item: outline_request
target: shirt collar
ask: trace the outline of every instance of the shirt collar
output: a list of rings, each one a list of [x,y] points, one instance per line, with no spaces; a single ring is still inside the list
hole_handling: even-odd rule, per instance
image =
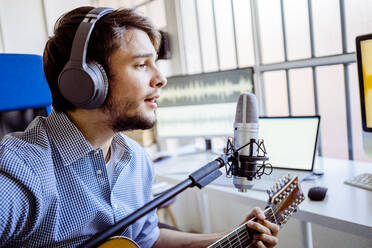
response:
[[[92,145],[88,142],[84,136],[77,127],[73,124],[65,113],[52,110],[51,114],[47,117],[46,121],[49,131],[51,135],[52,141],[56,146],[56,147],[59,152],[64,165],[68,165],[74,162],[82,157],[94,149]]]
[[[95,151],[94,147],[88,142],[84,136],[76,126],[71,121],[65,113],[52,110],[50,115],[47,117],[46,121],[52,140],[56,146],[56,147],[59,152],[64,165],[68,165],[76,161],[92,151]],[[118,132],[113,138],[112,144],[116,144],[125,151],[120,155],[121,157],[125,153],[132,153],[133,151],[127,143],[126,136]]]
[[[113,138],[112,144],[116,144],[117,145],[121,148],[122,148],[124,152],[129,153],[133,153],[133,149],[131,147],[128,143],[128,137],[123,134],[119,132]]]

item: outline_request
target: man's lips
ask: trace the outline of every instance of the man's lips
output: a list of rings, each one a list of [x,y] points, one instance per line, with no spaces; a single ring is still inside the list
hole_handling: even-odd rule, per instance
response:
[[[161,95],[156,95],[149,97],[145,99],[145,102],[150,102],[154,103],[160,96]]]
[[[151,107],[156,108],[157,106],[156,99],[157,99],[161,96],[159,95],[153,95],[155,96],[151,96],[147,98],[143,101],[146,101],[144,102],[150,105]]]

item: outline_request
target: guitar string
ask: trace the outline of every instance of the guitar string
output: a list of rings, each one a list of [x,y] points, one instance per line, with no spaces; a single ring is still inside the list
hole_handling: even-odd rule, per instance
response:
[[[236,230],[240,230],[236,232],[239,234],[237,235],[243,235],[242,238],[240,239],[244,241],[242,242],[248,241],[247,235],[244,235],[245,234],[245,227],[244,230],[242,227],[244,227],[243,225]],[[227,241],[226,242],[226,237],[230,236],[229,235],[222,239],[223,242],[221,244],[221,241],[218,241],[212,246],[209,247],[226,247],[225,245]]]
[[[246,247],[247,243],[248,245],[250,241],[248,238],[249,235],[247,235],[248,233],[247,227],[244,225],[243,225],[236,230],[239,230],[240,228],[240,231],[236,231],[223,238],[223,242],[220,241],[212,246],[209,247],[213,248],[218,247],[222,248],[229,247],[237,247],[235,246],[238,242],[239,243],[239,247]],[[236,238],[232,238],[232,235],[235,234]],[[272,216],[269,216],[268,220],[273,218],[269,218]],[[242,239],[241,237],[240,239],[240,235],[243,235]],[[253,238],[254,237],[250,238],[253,239]]]
[[[242,225],[242,226],[238,228],[233,232],[228,235],[220,241],[218,239],[215,244],[210,246],[211,247],[216,247],[216,245],[218,245],[222,248],[230,246],[231,241],[235,244],[237,242],[241,243],[239,234],[240,236],[243,230],[246,229],[246,225]],[[265,209],[264,213],[267,221],[268,220],[274,223],[278,224],[278,219],[280,224],[283,220],[287,218],[287,216],[281,215],[280,214],[279,218],[275,217],[278,212],[278,210],[276,206],[267,209],[267,212]],[[243,234],[243,239],[247,237],[248,236],[244,234],[246,233],[248,234],[248,233],[247,229]],[[270,215],[269,211],[271,208],[272,214]],[[227,246],[224,245],[227,241],[230,244],[226,244]],[[223,243],[222,244],[225,246],[222,246],[221,245],[221,241],[223,241]],[[234,235],[237,237],[232,237]],[[241,229],[243,229],[242,230],[238,230]]]
[[[239,241],[239,239],[234,239],[228,243],[224,242],[221,244],[220,242],[218,243],[214,246],[212,247],[218,247],[222,248],[229,247],[238,247],[235,245],[239,242],[239,247],[246,247],[250,240],[249,240],[247,235],[244,235],[242,239],[240,239],[240,242]],[[242,230],[239,232],[245,234],[245,230]]]
[[[217,245],[222,248],[229,247],[231,247],[230,243],[234,241],[234,245],[237,241],[238,243],[240,238],[239,235],[242,233],[247,240],[245,241],[249,241],[246,234],[245,233],[249,234],[248,233],[248,231],[246,229],[244,233],[243,230],[245,229],[246,225],[242,225],[242,226],[238,228],[235,232],[233,232],[228,235],[224,238],[223,237],[223,242],[221,246],[221,242],[222,240],[216,243],[212,246],[209,247],[213,248],[218,246],[214,246]],[[273,207],[268,209],[267,214],[264,211],[266,219],[270,221],[270,222],[277,221],[277,217],[276,219],[275,216],[278,212],[278,210],[276,206]],[[284,216],[280,216],[279,218],[280,222],[285,218]],[[269,213],[269,209],[273,210],[272,211],[272,213],[270,216]],[[235,234],[237,237],[235,238],[230,237]],[[237,230],[242,229],[238,233]],[[229,237],[233,238],[230,241]],[[267,216],[266,215],[266,214],[269,215]]]
[[[243,224],[242,229],[244,232],[241,232],[237,235],[240,235],[243,233],[244,236],[242,237],[244,237],[248,238],[246,237],[250,235],[246,235],[248,234],[248,231],[246,225],[244,225]],[[272,223],[273,219],[272,215],[268,215],[270,214],[268,210],[267,212],[267,217],[266,215],[267,220],[271,221]],[[253,237],[249,237],[252,239],[253,239]],[[238,240],[240,237],[238,236]]]
[[[216,241],[215,243],[208,247],[214,248],[217,245],[222,248],[226,247],[231,246],[231,242],[230,237],[233,240],[231,241],[235,243],[234,244],[237,242],[241,243],[239,235],[240,232],[241,234],[241,231],[238,232],[236,231],[242,228],[242,229],[246,227],[246,225],[245,224],[240,227],[239,227],[233,232],[229,234],[225,237],[221,239]],[[281,214],[279,218],[275,217],[278,212],[278,210],[276,206],[274,206],[270,208],[267,208],[272,210],[272,215],[268,216],[266,216],[265,210],[264,213],[267,221],[268,220],[276,224],[278,224],[278,218],[280,224],[287,216],[282,215]],[[222,245],[223,244],[228,243],[227,246],[221,246],[221,241],[223,241]],[[243,238],[249,236],[247,229],[246,231],[247,235],[244,235]],[[231,237],[235,234],[236,238],[234,238]]]
[[[247,236],[249,236],[248,233],[246,226],[247,225],[242,225],[242,226],[238,228],[235,232],[233,232],[228,235],[220,241],[214,245],[210,247],[218,247],[215,245],[219,245],[217,246],[223,248],[227,247],[231,247],[231,244],[232,243],[235,245],[239,240],[240,239],[239,235],[243,234],[243,238],[247,238],[246,239],[245,241],[249,241]],[[271,221],[271,223],[273,219],[272,215],[268,215],[270,216],[265,216],[267,220]],[[232,235],[234,235],[235,233],[236,238],[233,238]],[[270,211],[267,211],[267,215],[268,213]],[[240,231],[238,233],[237,230],[238,230]],[[234,246],[232,246],[232,247],[236,247]],[[223,241],[222,243],[220,242]],[[240,230],[238,229],[242,229]],[[243,247],[245,247],[244,245]],[[253,237],[252,238],[253,240]]]
[[[225,244],[228,245],[230,244],[226,244],[227,242],[231,243],[232,240],[233,244],[237,243],[235,242],[237,239],[231,239],[233,240],[228,239],[228,240],[225,239],[229,237],[229,235],[225,237],[223,242],[221,242],[223,243],[219,242],[220,247],[222,245],[223,248],[225,246],[226,248]],[[240,229],[237,233],[236,232],[236,231],[234,232],[238,235],[244,234],[246,232],[244,232],[245,230],[241,228],[237,228]],[[243,239],[248,237],[245,235],[241,236],[243,237]],[[238,237],[238,241],[239,241],[239,236]]]
[[[243,234],[245,230],[242,229],[240,232],[234,234],[237,234],[235,235],[237,238],[238,239],[233,239],[232,242],[229,243],[232,243],[232,247],[236,247],[235,246],[238,242],[241,246],[241,239],[242,241],[245,237],[246,241],[248,241],[248,239],[247,235],[243,235],[243,236],[242,240],[239,236],[242,232]]]

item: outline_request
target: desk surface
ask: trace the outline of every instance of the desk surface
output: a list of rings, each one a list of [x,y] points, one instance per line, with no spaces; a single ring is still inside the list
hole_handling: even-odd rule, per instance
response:
[[[369,238],[372,239],[372,191],[370,191],[344,184],[345,180],[353,176],[358,175],[364,172],[372,173],[372,163],[318,157],[314,168],[324,171],[324,176],[317,180],[301,182],[301,186],[306,197],[309,188],[316,186],[323,186],[328,188],[327,196],[323,201],[319,202],[312,201],[307,198],[300,206],[298,212],[293,215],[294,218],[328,227],[334,229]],[[204,153],[189,155],[174,157],[155,164],[155,171],[159,180],[163,180],[175,184],[187,178],[187,175],[211,161],[219,155]],[[206,190],[212,193],[227,194],[232,200],[244,203],[248,201],[252,204],[257,204],[261,205],[268,200],[265,192],[252,190],[245,193],[239,193],[235,188],[210,184]]]

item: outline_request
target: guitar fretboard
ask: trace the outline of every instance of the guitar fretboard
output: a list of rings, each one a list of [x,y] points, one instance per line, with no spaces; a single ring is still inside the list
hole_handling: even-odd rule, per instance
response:
[[[226,236],[218,240],[207,248],[225,248],[229,247],[240,248],[245,248],[251,244],[252,242],[255,231],[250,229],[244,224],[239,227],[233,231],[231,232]],[[275,215],[272,208],[267,208],[264,212],[266,219],[274,223],[277,223]],[[252,220],[254,221],[257,219],[255,218]]]

